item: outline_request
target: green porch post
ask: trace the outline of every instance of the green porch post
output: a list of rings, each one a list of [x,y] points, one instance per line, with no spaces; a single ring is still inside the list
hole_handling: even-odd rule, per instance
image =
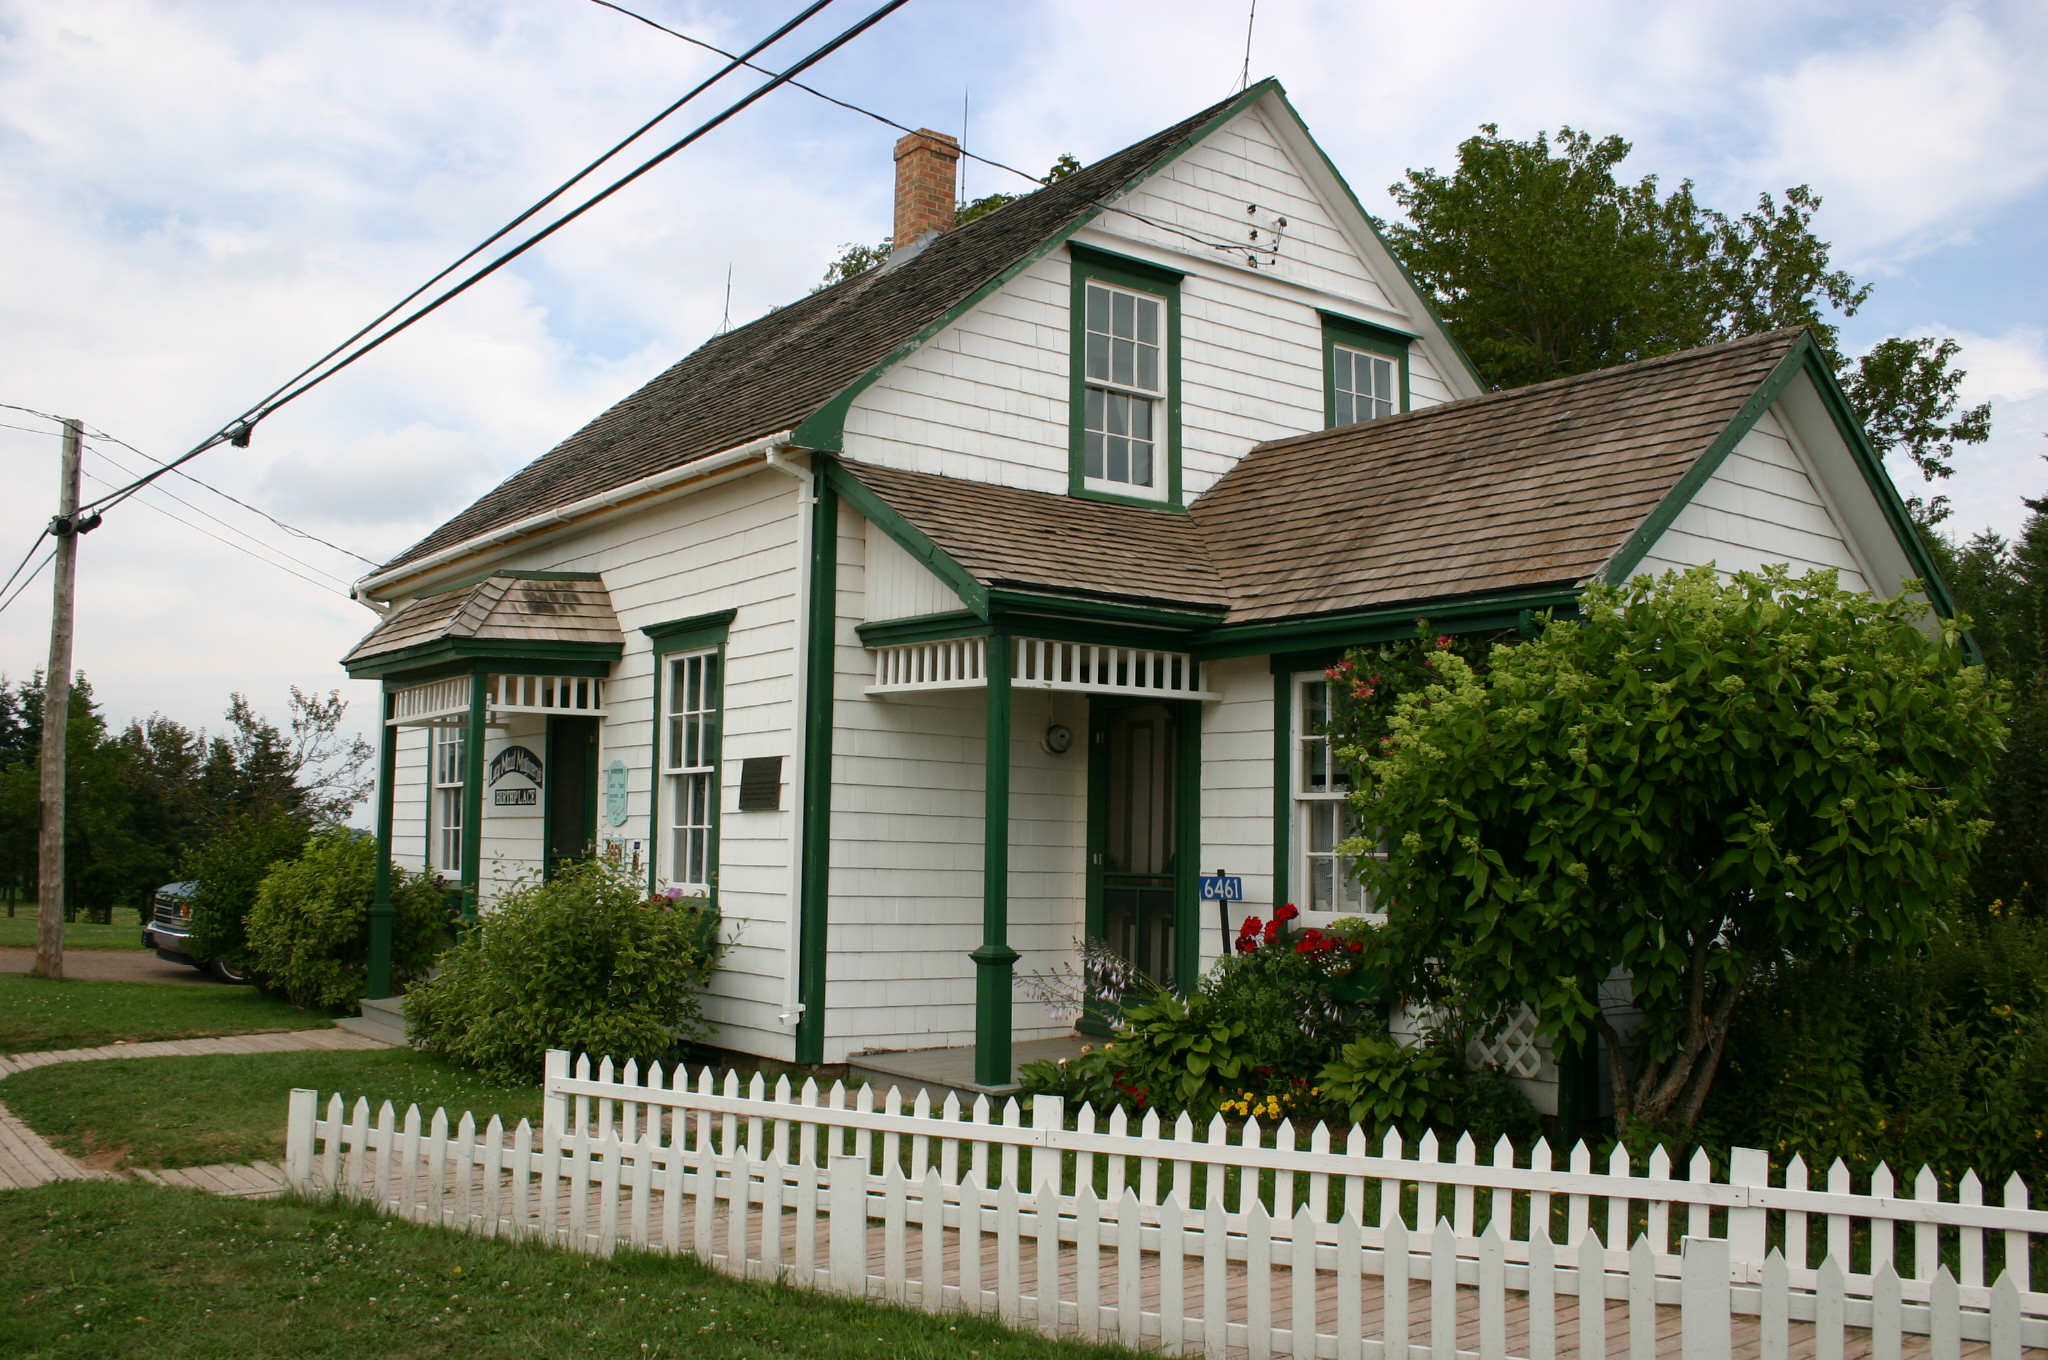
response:
[[[366,999],[385,999],[394,994],[392,974],[392,940],[395,911],[391,895],[391,868],[396,747],[396,730],[390,721],[395,713],[396,696],[387,691],[383,698],[377,790],[376,829],[377,855],[373,901],[369,910],[369,930]]]
[[[465,741],[464,804],[462,873],[462,917],[465,923],[472,923],[477,919],[481,874],[483,799],[485,768],[484,753],[488,698],[488,674],[481,671],[473,675]]]
[[[1012,1084],[1012,971],[1019,954],[1007,944],[1007,912],[1010,826],[1011,638],[997,631],[986,642],[986,737],[984,815],[984,873],[983,942],[971,955],[977,967],[977,1009],[976,1082],[985,1087],[1006,1087]]]

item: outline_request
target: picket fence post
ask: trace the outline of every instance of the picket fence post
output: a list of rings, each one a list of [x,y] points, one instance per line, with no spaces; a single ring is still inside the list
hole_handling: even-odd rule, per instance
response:
[[[831,1287],[835,1292],[864,1296],[866,1287],[867,1253],[866,1158],[849,1155],[832,1155],[829,1164],[829,1263]]]
[[[317,1091],[305,1088],[293,1088],[289,1094],[286,1162],[285,1167],[287,1184],[299,1194],[310,1194],[312,1190],[312,1171],[315,1146],[315,1125],[317,1121]]]
[[[1682,1243],[1681,1331],[1683,1360],[1732,1360],[1729,1279],[1731,1253],[1729,1241],[1689,1236]]]

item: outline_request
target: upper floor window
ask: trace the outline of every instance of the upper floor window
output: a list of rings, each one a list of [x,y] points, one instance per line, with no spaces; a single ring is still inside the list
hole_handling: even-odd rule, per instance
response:
[[[1077,246],[1074,250],[1074,443],[1071,487],[1073,493],[1177,504],[1179,496],[1178,431],[1173,412],[1176,380],[1178,276],[1140,261],[1126,260]]]
[[[1345,425],[1392,414],[1398,409],[1395,385],[1395,363],[1387,357],[1335,344],[1332,354],[1332,424]]]
[[[1332,428],[1396,414],[1409,408],[1408,379],[1408,338],[1395,332],[1325,313],[1323,317],[1325,367],[1326,425]]]

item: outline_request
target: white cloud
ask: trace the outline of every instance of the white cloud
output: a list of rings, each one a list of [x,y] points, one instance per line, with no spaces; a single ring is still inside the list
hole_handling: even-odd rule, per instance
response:
[[[1987,528],[2010,539],[2018,533],[2028,514],[2021,498],[2039,499],[2048,494],[2048,413],[2048,333],[2037,327],[2017,327],[1997,335],[1974,334],[1964,329],[1935,325],[1916,331],[1915,335],[1955,338],[1961,349],[1953,363],[1967,374],[1959,388],[1959,404],[1965,407],[1988,401],[1992,406],[1992,438],[1982,445],[1959,446],[1953,459],[1955,475],[1930,486],[1900,457],[1888,461],[1889,470],[1904,494],[1949,495],[1954,513],[1944,529],[1965,537]]]
[[[1823,192],[1828,227],[1851,264],[1894,261],[1962,236],[1983,213],[2038,189],[2048,177],[2048,86],[2040,76],[2048,61],[2048,26],[2041,10],[2016,6],[1996,28],[1973,9],[1957,7],[1938,15],[1909,17],[1881,42],[1849,42],[1807,55],[1788,71],[1763,75],[1754,91],[1766,126],[1764,147],[1751,164],[1752,174],[1769,186],[1810,180]]]

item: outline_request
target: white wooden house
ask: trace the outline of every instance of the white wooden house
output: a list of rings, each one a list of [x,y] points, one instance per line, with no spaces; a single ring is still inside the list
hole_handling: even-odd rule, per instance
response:
[[[897,146],[897,248],[889,263],[715,338],[358,584],[382,620],[345,663],[386,688],[379,832],[400,863],[442,871],[485,907],[508,882],[592,849],[643,869],[651,886],[714,895],[733,941],[709,1008],[725,1047],[774,1059],[835,1063],[866,1051],[974,1045],[980,1082],[1008,1083],[1012,1043],[1066,1032],[1036,1004],[1013,999],[1013,974],[1067,959],[1083,931],[1105,937],[1154,973],[1186,985],[1223,949],[1227,918],[1197,901],[1197,871],[1242,876],[1249,914],[1292,900],[1312,923],[1364,906],[1333,849],[1346,819],[1316,728],[1323,668],[1350,644],[1411,634],[1418,615],[1447,631],[1512,627],[1597,581],[1686,564],[1827,566],[1880,595],[1933,573],[1884,474],[1808,335],[1780,332],[1516,391],[1487,394],[1276,84],[1268,81],[983,218],[952,226],[954,145],[931,133]]]

